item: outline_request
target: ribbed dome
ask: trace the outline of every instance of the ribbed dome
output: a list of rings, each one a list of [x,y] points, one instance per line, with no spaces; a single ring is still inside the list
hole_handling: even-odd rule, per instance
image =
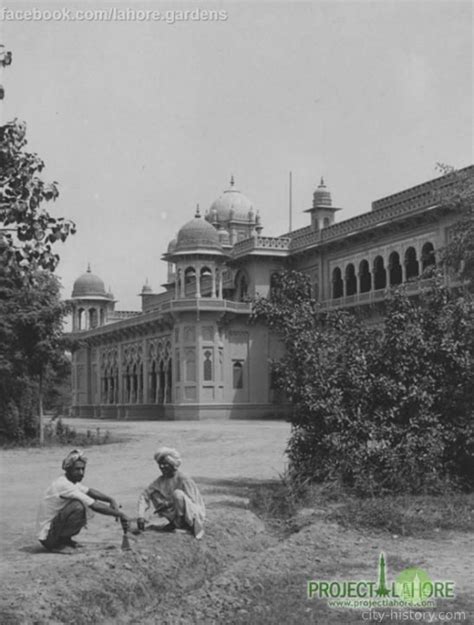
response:
[[[324,179],[321,178],[320,184],[314,192],[313,195],[313,208],[320,207],[332,207],[332,200],[331,195],[324,183]]]
[[[225,190],[221,196],[214,201],[210,208],[209,215],[209,219],[213,221],[216,218],[219,223],[227,223],[230,219],[249,221],[249,212],[253,210],[252,202],[243,194],[234,187],[234,180],[232,176],[229,189]]]
[[[222,251],[217,230],[208,222],[201,218],[198,210],[194,219],[185,224],[178,232],[175,253],[186,251],[201,250],[203,249],[208,250]]]
[[[86,273],[82,275],[75,281],[73,286],[72,297],[108,297],[106,293],[104,282],[97,276],[92,273],[89,265]]]

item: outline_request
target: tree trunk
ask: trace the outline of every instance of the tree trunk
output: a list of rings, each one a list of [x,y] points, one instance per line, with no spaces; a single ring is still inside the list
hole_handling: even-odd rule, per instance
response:
[[[40,446],[44,446],[44,430],[43,423],[44,419],[43,408],[43,377],[44,376],[40,375],[39,384],[39,442]]]

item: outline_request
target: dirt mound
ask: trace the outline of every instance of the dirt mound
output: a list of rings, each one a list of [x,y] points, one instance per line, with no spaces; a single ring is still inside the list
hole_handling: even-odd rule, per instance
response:
[[[196,541],[190,534],[178,532],[170,533],[150,529],[138,536],[130,536],[132,551],[121,551],[119,545],[86,543],[72,555],[49,554],[39,546],[33,549],[29,567],[2,576],[4,580],[0,608],[0,622],[4,625],[18,625],[67,623],[71,625],[112,622],[130,622],[131,614],[145,610],[151,605],[157,610],[165,598],[181,597],[201,586],[247,554],[259,552],[275,543],[276,539],[265,532],[264,524],[251,511],[233,506],[213,508],[203,541]]]
[[[1,625],[84,625],[93,623],[149,625],[230,624],[274,625],[278,623],[327,623],[350,624],[360,621],[360,614],[350,610],[333,610],[320,601],[310,600],[305,596],[308,579],[375,579],[378,554],[384,550],[391,573],[413,565],[413,553],[424,553],[424,558],[418,562],[439,578],[458,578],[460,570],[469,572],[469,535],[448,533],[435,539],[401,539],[385,534],[375,536],[348,529],[315,516],[312,523],[282,540],[268,530],[260,519],[231,497],[226,505],[210,506],[206,537],[198,542],[188,533],[170,533],[149,529],[141,536],[131,536],[132,551],[121,551],[120,545],[88,544],[71,556],[60,556],[37,551],[34,568],[13,574],[3,588],[3,597],[0,618]],[[459,584],[455,608],[466,610],[465,624],[471,622],[468,610],[473,608],[469,595],[469,580],[466,576]]]

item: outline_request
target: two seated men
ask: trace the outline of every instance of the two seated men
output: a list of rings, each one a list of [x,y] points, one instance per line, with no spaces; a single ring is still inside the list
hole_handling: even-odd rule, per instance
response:
[[[38,513],[38,537],[43,546],[50,551],[65,553],[77,548],[77,544],[73,539],[87,523],[90,510],[119,519],[125,532],[130,528],[130,520],[113,498],[95,489],[87,487],[82,483],[85,473],[87,459],[81,450],[73,450],[67,455],[62,464],[64,475],[54,480],[45,492]],[[139,497],[137,527],[139,531],[143,531],[150,513],[155,513],[168,520],[167,530],[181,529],[190,531],[199,540],[204,534],[205,505],[201,495],[194,481],[178,470],[181,460],[179,453],[174,449],[163,447],[158,450],[154,457],[162,474],[147,487]]]

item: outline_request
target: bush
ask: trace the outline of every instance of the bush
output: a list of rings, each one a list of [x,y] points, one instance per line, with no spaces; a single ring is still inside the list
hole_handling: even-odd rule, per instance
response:
[[[437,493],[447,487],[470,488],[474,481],[472,466],[474,443],[472,409],[474,394],[474,345],[473,302],[469,295],[455,296],[434,281],[419,302],[411,299],[401,290],[393,292],[385,311],[382,325],[374,329],[348,313],[323,314],[308,294],[306,275],[290,272],[279,276],[270,300],[259,299],[254,304],[254,319],[264,319],[285,345],[285,357],[274,365],[274,375],[294,407],[291,419],[293,427],[287,451],[290,459],[290,473],[295,478],[320,482],[337,482],[363,496],[390,493]]]
[[[51,444],[81,446],[101,445],[110,442],[110,431],[101,432],[99,426],[94,432],[87,430],[86,434],[78,433],[75,429],[66,424],[65,425],[60,418],[56,420],[53,419],[45,426],[44,431],[45,444]]]

